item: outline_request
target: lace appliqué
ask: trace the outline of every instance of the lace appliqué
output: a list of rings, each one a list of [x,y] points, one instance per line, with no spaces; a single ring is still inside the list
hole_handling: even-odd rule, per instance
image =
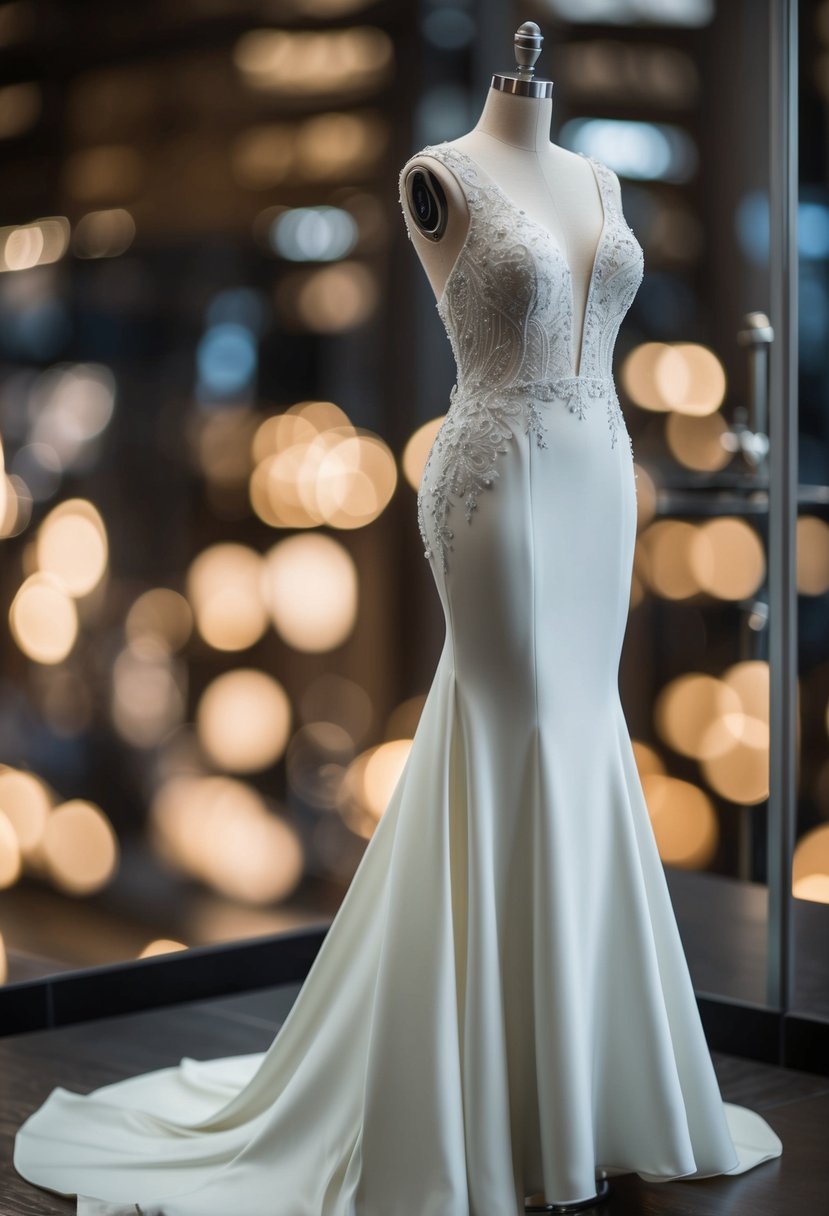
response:
[[[613,200],[613,172],[591,157],[603,204],[603,225],[596,248],[585,309],[579,374],[574,373],[574,311],[571,272],[565,256],[553,235],[523,212],[465,153],[447,143],[425,146],[420,153],[446,162],[463,187],[469,210],[468,231],[436,305],[451,345],[458,373],[447,413],[428,457],[418,497],[418,521],[427,559],[434,556],[426,517],[430,516],[435,546],[440,549],[444,571],[455,534],[447,521],[453,500],[463,501],[465,518],[470,523],[481,491],[490,488],[499,475],[496,464],[519,425],[546,447],[544,419],[537,402],[562,401],[578,419],[585,419],[592,402],[605,401],[612,448],[627,429],[611,373],[613,345],[621,320],[635,295],[643,273],[642,250]],[[409,161],[400,172],[400,203],[408,235],[412,239],[402,188]]]
[[[497,455],[507,452],[515,433],[510,422],[522,425],[526,434],[534,436],[539,447],[547,448],[546,427],[536,402],[528,398],[526,384],[514,384],[498,390],[481,389],[471,395],[463,394],[456,383],[450,394],[450,408],[436,436],[425,466],[418,495],[418,521],[426,558],[430,560],[436,555],[430,543],[426,522],[426,511],[431,515],[444,573],[448,571],[448,551],[453,548],[454,532],[447,521],[453,500],[463,502],[465,520],[470,523],[478,504],[478,493],[491,487],[500,474],[497,468]],[[433,478],[433,465],[438,470]]]

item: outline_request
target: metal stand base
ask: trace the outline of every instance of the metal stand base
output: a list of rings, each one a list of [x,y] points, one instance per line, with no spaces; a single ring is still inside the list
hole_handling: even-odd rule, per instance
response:
[[[540,1204],[534,1205],[525,1201],[524,1213],[543,1213],[552,1214],[577,1212],[595,1205],[607,1199],[610,1191],[610,1186],[607,1178],[603,1177],[598,1184],[599,1188],[596,1195],[587,1199],[571,1203],[555,1204]]]

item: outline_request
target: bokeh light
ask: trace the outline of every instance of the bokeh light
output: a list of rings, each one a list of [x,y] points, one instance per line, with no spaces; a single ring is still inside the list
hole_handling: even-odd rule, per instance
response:
[[[46,823],[41,852],[51,878],[60,889],[71,895],[88,895],[103,888],[113,877],[119,861],[118,841],[111,824],[101,808],[90,802],[78,799],[57,805]]]
[[[74,645],[78,631],[78,619],[74,601],[66,591],[62,582],[53,575],[41,571],[27,577],[12,600],[9,612],[11,632],[20,650],[35,662],[46,664],[58,663],[65,659]]]
[[[424,469],[429,453],[446,415],[439,415],[420,426],[410,437],[405,446],[402,458],[402,466],[405,478],[414,490],[418,490],[421,482]]]
[[[804,833],[796,844],[793,857],[792,882],[793,895],[797,898],[822,903],[829,903],[829,824],[822,824]]]
[[[673,410],[685,415],[702,416],[713,414],[723,402],[726,389],[725,369],[714,352],[699,344],[650,342],[642,344],[629,353],[622,364],[621,379],[625,391],[634,403],[644,410],[663,412]]]
[[[106,569],[108,556],[108,544],[105,526],[99,512],[90,502],[77,498],[63,501],[49,513],[39,527],[36,544],[36,556],[39,569],[56,577],[68,594],[76,598],[87,595],[100,581]]]
[[[303,652],[322,652],[334,649],[348,638],[355,626],[358,606],[358,578],[355,563],[344,547],[332,538],[318,533],[306,533],[289,537],[273,546],[265,556],[263,576],[264,595],[276,630],[291,647]]]
[[[194,876],[230,898],[249,904],[269,904],[285,899],[299,883],[304,869],[304,852],[298,834],[285,818],[270,812],[261,796],[251,786],[234,778],[222,776],[197,777],[181,776],[169,779],[157,792],[151,805],[151,824],[154,843],[161,856],[170,864]]]
[[[261,584],[263,567],[261,556],[246,545],[228,542],[211,546],[201,552],[190,565],[187,576],[187,597],[192,608],[199,633],[210,646],[221,651],[239,651],[250,647],[262,636],[268,625],[268,616],[262,596]]]
[[[711,860],[716,850],[719,838],[719,827],[716,813],[709,797],[692,783],[654,772],[644,776],[642,784],[660,857],[666,864],[686,869],[704,869]]]
[[[347,770],[340,789],[338,808],[344,820],[352,831],[366,838],[370,838],[390,799],[401,777],[410,753],[412,744],[412,739],[390,740],[365,750],[352,761]]]
[[[196,719],[200,743],[209,757],[219,768],[242,773],[261,771],[275,763],[283,753],[289,736],[292,714],[289,698],[281,684],[265,672],[254,669],[237,669],[218,676],[207,686],[198,703]]]
[[[829,589],[829,524],[816,516],[802,515],[797,520],[796,544],[797,584],[798,592],[803,595],[817,596],[825,594]]]
[[[15,884],[21,872],[21,852],[18,838],[14,826],[8,816],[0,808],[0,888],[5,888]]]
[[[53,798],[46,784],[33,773],[2,765],[0,769],[0,810],[14,829],[21,855],[24,859],[33,857],[39,849],[53,802]]]

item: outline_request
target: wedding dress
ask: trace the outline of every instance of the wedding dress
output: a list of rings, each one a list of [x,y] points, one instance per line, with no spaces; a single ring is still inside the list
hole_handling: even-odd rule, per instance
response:
[[[632,449],[612,378],[613,343],[643,276],[643,252],[622,214],[618,177],[590,156],[605,215],[592,269],[581,342],[575,342],[571,272],[561,248],[461,149],[448,142],[424,147],[462,183],[471,216],[467,236],[437,304],[457,361],[457,383],[427,461],[418,498],[418,525],[447,621],[443,648],[405,767],[289,1015],[266,1052],[181,1064],[101,1087],[85,1097],[59,1086],[16,1132],[14,1167],[34,1184],[77,1197],[80,1216],[518,1216],[528,1195],[563,1204],[592,1197],[602,1177],[631,1172],[650,1182],[739,1173],[782,1153],[781,1141],[759,1114],[721,1100],[638,774],[616,682],[628,607],[636,524],[636,491]]]

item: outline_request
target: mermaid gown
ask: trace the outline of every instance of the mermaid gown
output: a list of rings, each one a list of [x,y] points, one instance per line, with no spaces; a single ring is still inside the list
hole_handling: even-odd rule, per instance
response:
[[[605,215],[591,275],[577,369],[571,273],[561,248],[462,149],[446,142],[422,149],[456,175],[469,202],[469,231],[437,305],[455,356],[458,378],[425,467],[417,504],[419,530],[445,615],[445,640],[406,764],[289,1015],[266,1052],[179,1064],[79,1094],[57,1087],[17,1130],[13,1163],[23,1178],[78,1199],[78,1216],[518,1216],[529,1194],[564,1204],[594,1196],[601,1176],[632,1172],[651,1182],[740,1173],[782,1153],[781,1141],[758,1113],[721,1101],[617,689],[637,526],[633,453],[610,366],[618,329],[643,279],[643,252],[622,214],[618,177],[590,156]]]

